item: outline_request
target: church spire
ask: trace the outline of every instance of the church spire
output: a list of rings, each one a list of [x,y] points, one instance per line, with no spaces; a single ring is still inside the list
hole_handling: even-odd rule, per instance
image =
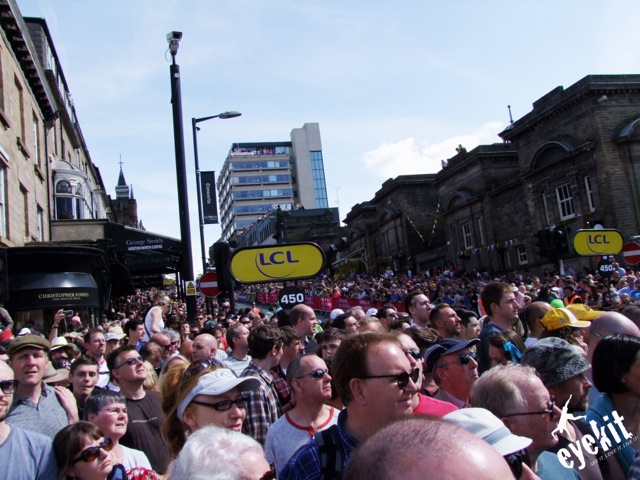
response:
[[[122,167],[123,163],[120,156],[120,162],[119,160],[120,168],[119,177],[118,182],[115,189],[116,191],[116,198],[130,198],[130,190],[125,180]]]

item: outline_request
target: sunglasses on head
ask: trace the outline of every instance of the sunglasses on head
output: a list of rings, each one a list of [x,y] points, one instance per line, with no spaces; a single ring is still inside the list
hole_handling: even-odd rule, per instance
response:
[[[242,396],[234,400],[225,400],[215,403],[210,403],[202,402],[194,400],[191,403],[211,408],[217,411],[226,411],[231,409],[234,404],[240,409],[244,409],[248,406],[249,400],[249,396]]]
[[[400,390],[404,390],[408,385],[410,379],[415,383],[418,380],[420,372],[419,369],[415,368],[410,372],[402,372],[398,374],[390,375],[381,375],[360,377],[363,379],[388,378],[394,378],[397,382],[397,384]]]
[[[17,389],[19,382],[18,380],[8,380],[4,381],[0,381],[0,390],[1,390],[3,394],[9,395],[14,393]]]
[[[275,480],[276,478],[276,473],[275,468],[273,464],[270,465],[270,470],[263,474],[259,479],[260,480]]]
[[[324,375],[329,373],[329,371],[325,369],[317,369],[306,374],[296,377],[294,377],[298,379],[310,376],[315,379],[320,379],[324,377]]]
[[[131,366],[135,365],[139,362],[144,363],[144,358],[140,356],[137,357],[131,358],[130,358],[124,361],[114,369],[117,369],[125,365],[127,365]]]
[[[196,375],[203,371],[213,368],[213,367],[217,365],[209,360],[199,360],[190,364],[184,372],[185,379],[186,378]]]
[[[526,450],[522,450],[510,454],[504,456],[504,457],[510,468],[516,480],[518,480],[521,478],[523,471],[523,464],[528,464],[528,455]]]
[[[104,438],[100,444],[96,446],[90,447],[82,451],[78,457],[72,461],[72,465],[80,461],[91,462],[98,458],[100,454],[100,448],[106,452],[111,451],[113,447],[113,443],[111,439],[107,437],[108,438]]]

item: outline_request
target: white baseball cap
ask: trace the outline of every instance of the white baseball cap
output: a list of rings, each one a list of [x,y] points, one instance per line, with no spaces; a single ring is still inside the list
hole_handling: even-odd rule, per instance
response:
[[[224,368],[220,368],[206,374],[199,378],[198,382],[179,404],[176,414],[178,418],[182,421],[184,412],[188,406],[197,395],[206,395],[211,396],[223,394],[242,384],[246,390],[257,390],[261,384],[258,378],[249,376],[240,378],[235,375],[230,369]]]
[[[443,419],[455,424],[487,442],[499,452],[503,456],[525,449],[532,443],[532,439],[526,437],[515,435],[507,428],[501,420],[488,410],[481,408],[464,408],[452,412],[444,416]]]

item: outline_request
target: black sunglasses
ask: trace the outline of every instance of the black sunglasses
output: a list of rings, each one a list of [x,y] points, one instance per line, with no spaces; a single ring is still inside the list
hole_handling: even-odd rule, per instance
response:
[[[203,371],[208,370],[218,365],[209,360],[198,360],[198,361],[191,363],[184,372],[184,377],[187,378],[198,374]]]
[[[449,362],[444,364],[439,365],[439,367],[444,367],[453,364],[459,363],[461,366],[465,366],[469,364],[471,360],[472,359],[477,361],[477,355],[475,352],[471,351],[471,352],[459,355],[457,361],[453,362]]]
[[[409,355],[410,356],[416,360],[420,360],[421,359],[420,350],[417,348],[412,348],[414,349],[405,350],[405,354]]]
[[[7,395],[14,394],[17,389],[19,382],[18,380],[7,380],[5,381],[0,381],[0,389],[2,393]]]
[[[515,413],[501,416],[505,418],[516,416],[538,415],[547,414],[549,415],[550,420],[553,418],[554,414],[555,401],[555,397],[551,395],[550,401],[546,410],[537,411],[531,412]]]
[[[404,390],[408,385],[410,378],[414,383],[418,380],[420,372],[419,369],[415,368],[410,372],[402,372],[398,374],[390,375],[382,375],[359,377],[362,379],[388,378],[392,378],[396,379],[399,389]]]
[[[528,464],[528,455],[526,450],[522,450],[510,454],[504,456],[504,457],[510,468],[516,480],[518,480],[521,478],[523,471],[523,464]]]
[[[192,403],[210,408],[212,408],[217,411],[226,411],[231,409],[234,404],[241,409],[245,409],[249,402],[249,396],[242,396],[234,400],[225,400],[215,403],[207,403],[194,400],[190,403]]]
[[[296,377],[294,378],[298,379],[310,376],[315,379],[320,379],[324,377],[324,375],[329,373],[329,371],[325,369],[316,369],[309,373]]]
[[[72,465],[80,461],[91,462],[98,458],[100,454],[100,448],[106,452],[111,451],[113,447],[113,443],[111,439],[107,437],[97,446],[90,447],[82,451],[78,457],[72,461]]]
[[[127,365],[131,366],[135,365],[139,362],[144,363],[144,358],[140,356],[137,357],[128,359],[124,361],[113,369],[117,369],[125,365]]]
[[[270,470],[263,474],[259,479],[260,480],[275,480],[276,478],[276,473],[274,464],[270,464]]]

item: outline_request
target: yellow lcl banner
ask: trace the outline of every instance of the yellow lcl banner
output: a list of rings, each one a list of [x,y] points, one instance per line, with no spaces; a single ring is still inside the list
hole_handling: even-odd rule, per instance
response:
[[[303,243],[281,244],[265,247],[253,247],[240,249],[233,253],[230,263],[231,273],[236,280],[242,283],[258,283],[291,280],[313,278],[321,272],[325,261],[324,252],[317,244],[309,242]]]

